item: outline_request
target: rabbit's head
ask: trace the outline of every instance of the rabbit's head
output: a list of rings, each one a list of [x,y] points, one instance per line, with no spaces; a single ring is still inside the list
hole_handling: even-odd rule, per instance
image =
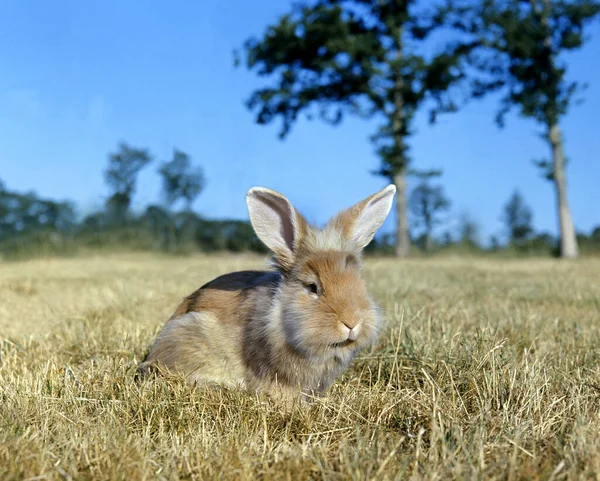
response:
[[[376,339],[380,322],[380,315],[360,276],[363,249],[369,243],[388,215],[396,189],[394,185],[389,186],[336,215],[321,229],[310,226],[285,196],[266,188],[256,187],[249,191],[246,198],[252,225],[257,235],[274,254],[273,262],[284,278],[276,298],[280,308],[283,331],[287,344],[305,356],[326,359],[336,358],[347,363],[359,349],[373,343]]]

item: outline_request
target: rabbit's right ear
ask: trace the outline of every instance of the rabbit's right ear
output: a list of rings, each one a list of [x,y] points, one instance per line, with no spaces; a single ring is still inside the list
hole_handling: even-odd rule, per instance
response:
[[[391,184],[383,189],[342,212],[328,222],[334,229],[340,233],[343,238],[351,242],[358,251],[364,249],[371,241],[375,234],[387,217],[391,209],[393,198],[396,192],[396,186]]]
[[[296,251],[307,228],[307,223],[292,205],[286,197],[275,191],[261,187],[252,187],[246,195],[246,201],[252,226],[259,239],[273,252],[280,266],[284,268],[290,268],[294,262]]]

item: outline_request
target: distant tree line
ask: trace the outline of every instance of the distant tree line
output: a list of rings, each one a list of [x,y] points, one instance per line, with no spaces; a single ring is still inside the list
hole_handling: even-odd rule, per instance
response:
[[[257,239],[249,223],[241,220],[216,220],[203,218],[193,211],[192,204],[201,193],[205,185],[205,179],[201,167],[192,165],[190,157],[182,151],[174,150],[172,159],[161,163],[157,168],[162,182],[161,196],[163,203],[148,205],[142,212],[133,212],[132,201],[135,192],[139,173],[154,161],[153,157],[148,150],[133,147],[122,142],[115,153],[109,154],[107,167],[104,173],[105,182],[109,190],[109,195],[102,209],[82,217],[78,216],[73,203],[42,199],[34,193],[19,193],[11,191],[0,182],[0,255],[7,257],[18,257],[49,254],[67,254],[84,249],[136,249],[180,253],[199,250],[209,252],[226,250],[239,252],[244,251],[266,252],[266,248]]]
[[[487,242],[481,238],[478,225],[466,213],[459,217],[457,226],[452,230],[442,229],[443,225],[450,222],[451,201],[446,195],[442,185],[433,183],[431,179],[437,177],[440,173],[427,173],[420,175],[420,180],[412,189],[408,197],[408,206],[411,217],[410,242],[426,254],[451,251],[463,253],[485,252],[491,254],[560,256],[560,242],[558,238],[546,232],[535,232],[533,225],[533,212],[526,202],[523,196],[518,190],[514,191],[504,205],[500,216],[503,226],[501,233],[491,235]],[[583,252],[600,254],[600,224],[587,234],[582,232],[576,234],[577,242]],[[394,253],[394,235],[387,234],[377,239],[371,247],[371,252],[378,252]]]
[[[157,171],[161,179],[160,202],[146,206],[142,211],[133,212],[132,202],[140,172],[155,161],[149,150],[120,143],[115,153],[110,153],[103,178],[110,192],[102,209],[80,217],[73,202],[43,199],[33,192],[19,193],[10,190],[0,181],[0,255],[5,258],[41,255],[71,254],[80,250],[117,249],[151,250],[172,253],[229,251],[238,252],[250,251],[266,253],[266,249],[255,235],[248,221],[207,219],[194,212],[193,205],[204,189],[206,181],[202,168],[193,164],[189,155],[175,148],[171,159],[158,164]],[[556,255],[560,252],[558,240],[549,234],[534,232],[533,213],[520,192],[515,191],[508,200],[500,216],[505,227],[503,234],[492,236],[487,243],[481,239],[478,226],[466,215],[461,216],[457,225],[451,230],[442,227],[450,221],[451,202],[438,180],[442,172],[422,172],[415,175],[419,181],[409,190],[408,207],[410,214],[409,241],[426,254],[453,251],[457,252]],[[394,234],[383,234],[374,239],[367,249],[370,254],[393,255],[395,251]],[[600,225],[587,235],[580,233],[577,238],[582,250],[600,253]]]

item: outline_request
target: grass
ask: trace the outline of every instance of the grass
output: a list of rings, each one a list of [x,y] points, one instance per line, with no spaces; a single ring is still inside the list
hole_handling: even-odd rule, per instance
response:
[[[263,258],[240,256],[174,258],[132,254],[107,257],[39,260],[0,265],[0,479],[290,479],[600,479],[600,260],[569,262],[542,260],[423,259],[406,261],[371,259],[364,274],[375,297],[386,310],[386,328],[376,349],[363,353],[323,400],[284,413],[264,398],[230,390],[195,391],[176,380],[136,383],[133,372],[160,328],[184,295],[222,272],[265,265]]]

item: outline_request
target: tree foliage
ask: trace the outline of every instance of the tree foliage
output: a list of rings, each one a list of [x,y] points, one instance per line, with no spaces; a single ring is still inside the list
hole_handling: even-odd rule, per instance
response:
[[[447,197],[442,186],[430,184],[427,177],[424,177],[412,191],[409,198],[409,209],[415,219],[414,224],[423,228],[425,235],[425,249],[430,250],[432,246],[432,235],[434,227],[442,222],[440,215],[450,209],[451,203]]]
[[[478,97],[500,89],[503,95],[496,119],[500,125],[504,125],[505,117],[512,107],[517,107],[523,116],[530,117],[545,125],[556,125],[562,116],[566,113],[574,97],[585,85],[567,78],[567,66],[562,54],[581,48],[585,40],[584,27],[600,13],[600,3],[596,0],[484,0],[480,2],[464,2],[459,6],[457,1],[449,0],[446,9],[452,16],[451,24],[471,36],[470,42],[476,42],[480,48],[474,51],[470,58],[473,64],[487,74],[487,79],[475,78],[473,82],[473,94]]]
[[[162,164],[159,171],[162,181],[162,186],[163,196],[168,205],[171,206],[179,200],[183,200],[186,204],[187,210],[191,210],[191,206],[194,200],[199,196],[205,185],[205,179],[203,171],[200,166],[192,167],[190,156],[183,152],[175,149],[172,160]]]
[[[533,234],[534,230],[532,225],[533,217],[532,211],[526,203],[521,193],[516,189],[507,202],[504,207],[503,218],[508,234],[510,243],[514,245],[519,246]]]
[[[3,187],[0,191],[0,240],[15,237],[37,231],[48,230],[60,232],[69,232],[76,224],[76,214],[74,205],[70,202],[39,198],[35,193],[20,193],[11,191]]]
[[[477,223],[468,213],[465,212],[461,214],[459,219],[458,234],[459,243],[469,248],[476,249],[480,248],[480,227]]]
[[[254,91],[248,102],[248,107],[256,112],[258,124],[267,124],[277,119],[282,121],[281,136],[287,135],[300,114],[306,112],[309,119],[316,115],[328,123],[338,124],[347,113],[369,118],[376,116],[384,121],[373,138],[383,162],[380,173],[390,177],[408,166],[406,146],[397,140],[411,135],[410,125],[415,113],[428,98],[435,101],[430,110],[432,121],[440,111],[454,111],[458,107],[448,94],[450,87],[465,77],[460,62],[468,49],[467,45],[450,45],[441,52],[429,57],[407,47],[423,40],[443,23],[439,17],[427,17],[415,8],[415,1],[394,0],[383,2],[376,0],[319,0],[315,2],[296,4],[292,11],[270,26],[260,40],[253,38],[246,42],[245,49],[248,68],[255,70],[259,76],[273,78],[276,84]],[[401,125],[394,127],[394,118],[401,115]]]
[[[135,191],[137,177],[140,171],[151,162],[152,158],[148,150],[136,148],[132,147],[125,143],[120,143],[117,152],[109,155],[108,166],[104,174],[105,180],[112,192],[107,202],[107,206],[111,219],[119,223],[124,222],[130,208],[132,197]]]

